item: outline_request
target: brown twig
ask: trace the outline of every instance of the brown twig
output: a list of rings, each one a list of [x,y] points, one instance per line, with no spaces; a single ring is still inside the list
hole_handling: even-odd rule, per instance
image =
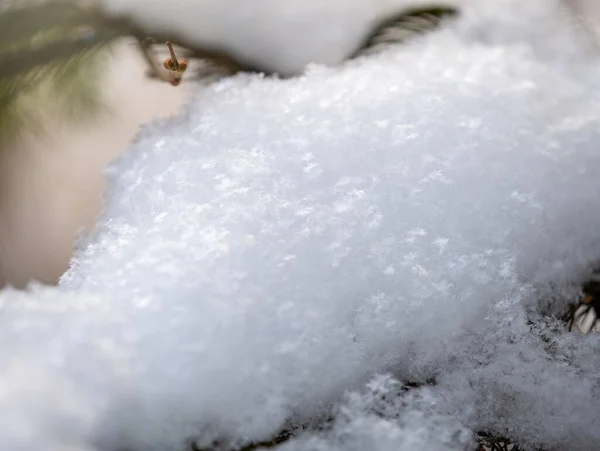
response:
[[[180,65],[179,64],[175,53],[173,47],[172,43],[170,41],[166,41],[166,44],[170,53],[172,61],[176,67],[177,66]]]

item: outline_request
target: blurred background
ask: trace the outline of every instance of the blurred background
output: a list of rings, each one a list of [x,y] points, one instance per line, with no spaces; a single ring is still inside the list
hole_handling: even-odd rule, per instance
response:
[[[7,284],[22,287],[33,279],[52,284],[67,269],[76,238],[90,230],[102,208],[102,196],[105,184],[103,174],[106,164],[123,151],[142,125],[158,118],[176,114],[189,96],[198,88],[198,84],[190,81],[175,87],[147,76],[148,66],[133,39],[122,38],[109,49],[83,64],[93,68],[87,72],[72,67],[55,85],[49,83],[31,93],[25,79],[17,77],[0,78],[0,286]],[[0,51],[8,49],[19,40],[8,33],[20,33],[27,25],[8,18],[7,14],[24,1],[0,0]],[[591,28],[600,22],[600,0],[572,0],[574,5]],[[58,108],[53,93],[66,89],[65,98],[76,103],[67,105],[68,114]],[[3,60],[0,52],[0,73],[21,63],[20,59]],[[258,12],[242,8],[249,19]],[[35,44],[34,40],[20,43],[26,48]],[[449,4],[465,4],[475,0],[463,0]],[[138,0],[131,3],[139,7],[145,2]],[[220,2],[219,14],[226,10]],[[148,5],[162,2],[147,0]],[[373,2],[381,6],[386,0]],[[334,0],[337,4],[344,5],[342,0]],[[238,8],[243,3],[232,1]],[[58,71],[65,69],[59,63]],[[270,38],[277,42],[278,35]]]
[[[25,122],[39,120],[41,124],[8,125],[11,135],[0,144],[0,283],[22,287],[33,278],[46,283],[54,283],[67,268],[77,236],[90,230],[101,210],[104,185],[103,170],[107,163],[124,150],[141,125],[161,117],[167,117],[176,113],[193,87],[191,83],[176,87],[145,77],[146,67],[132,40],[122,39],[101,62],[101,73],[93,89],[98,89],[102,100],[93,118],[82,122],[51,114],[55,108],[49,107],[51,113],[35,119],[25,112]],[[33,102],[36,106],[45,100],[38,96]]]

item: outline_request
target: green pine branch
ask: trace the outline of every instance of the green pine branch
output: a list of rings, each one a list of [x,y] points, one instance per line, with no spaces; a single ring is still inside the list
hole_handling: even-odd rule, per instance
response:
[[[78,6],[74,1],[35,2],[31,1],[21,1],[19,5],[0,10],[0,148],[4,147],[24,132],[43,130],[43,125],[49,115],[56,117],[57,113],[69,121],[91,119],[103,111],[101,81],[107,61],[110,39],[96,39],[94,35],[98,20],[95,8]]]

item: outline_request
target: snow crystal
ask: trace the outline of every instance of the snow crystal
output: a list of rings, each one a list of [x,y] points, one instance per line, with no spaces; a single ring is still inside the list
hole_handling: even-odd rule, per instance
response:
[[[471,442],[471,432],[482,429],[514,437],[526,444],[589,450],[599,441],[598,338],[560,335],[558,325],[540,315],[538,300],[552,294],[551,313],[565,306],[559,295],[570,294],[600,254],[599,180],[595,169],[600,166],[600,65],[562,16],[552,18],[566,31],[528,33],[532,16],[544,11],[541,0],[512,22],[482,13],[476,27],[471,18],[412,44],[335,68],[312,67],[298,79],[282,80],[242,75],[219,82],[197,94],[180,118],[146,127],[131,147],[111,168],[106,208],[90,241],[82,245],[57,291],[3,296],[20,310],[5,318],[6,374],[18,373],[20,363],[11,364],[12,346],[27,357],[25,368],[40,368],[40,380],[56,378],[69,394],[57,405],[43,384],[44,410],[28,415],[26,402],[22,421],[37,422],[49,417],[68,424],[74,408],[82,411],[67,438],[104,450],[178,450],[189,437],[206,447],[218,439],[234,445],[269,439],[284,427],[296,427],[335,414],[334,424],[326,431],[308,433],[282,447],[292,449],[461,449]],[[403,393],[400,381],[437,384]],[[16,376],[5,380],[7,390],[27,382]],[[19,391],[1,401],[9,409],[21,396]],[[50,302],[60,311],[44,312]],[[76,407],[60,406],[71,398]]]

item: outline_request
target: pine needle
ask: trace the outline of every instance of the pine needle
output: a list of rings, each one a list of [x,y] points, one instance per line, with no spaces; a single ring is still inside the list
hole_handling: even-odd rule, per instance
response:
[[[23,131],[36,132],[41,131],[48,115],[56,116],[56,109],[68,121],[92,119],[103,109],[101,86],[102,69],[106,64],[110,40],[107,36],[113,37],[113,30],[98,27],[99,17],[94,8],[80,6],[73,1],[62,1],[45,2],[21,1],[18,5],[0,10],[0,146],[4,146],[19,136]],[[98,34],[95,29],[106,30]]]

